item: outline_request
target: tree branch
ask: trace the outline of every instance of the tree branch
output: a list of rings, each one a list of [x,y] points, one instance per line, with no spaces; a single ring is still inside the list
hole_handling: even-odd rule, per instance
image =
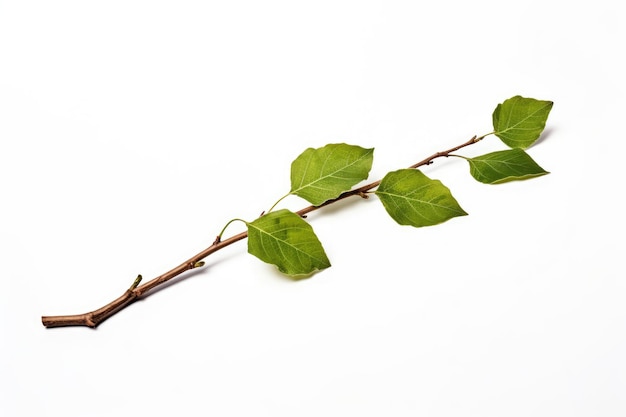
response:
[[[243,232],[222,241],[218,236],[212,245],[202,251],[173,269],[139,286],[142,276],[138,276],[131,286],[119,297],[101,308],[87,313],[74,315],[42,316],[42,322],[45,327],[85,326],[94,328],[107,319],[139,299],[148,295],[151,290],[161,285],[187,271],[204,265],[203,259],[223,248],[248,237],[247,232]],[[349,197],[356,196],[366,197],[368,192],[380,185],[381,179],[352,190],[343,193],[336,198],[328,201],[318,206],[308,206],[295,213],[303,217],[307,214],[320,208],[332,204]],[[442,152],[438,152],[409,167],[414,169],[422,166],[429,165],[437,158],[449,156],[453,152],[482,140],[486,135],[479,137],[474,137],[462,144]]]

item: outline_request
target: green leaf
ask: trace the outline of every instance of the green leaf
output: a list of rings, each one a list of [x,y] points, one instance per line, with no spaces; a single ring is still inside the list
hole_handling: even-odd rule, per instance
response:
[[[322,246],[311,226],[298,215],[286,209],[282,209],[262,216],[254,221],[247,223],[248,233],[248,252],[265,262],[275,265],[282,272],[290,276],[306,275],[330,267],[330,263]]]
[[[402,225],[409,225],[417,227],[435,225],[457,216],[467,215],[451,194],[448,188],[439,181],[430,179],[420,171],[415,169],[402,169],[397,171],[389,172],[383,179],[376,192],[388,213],[396,222]]]
[[[373,149],[368,149],[357,146],[342,144],[330,144],[317,149],[308,148],[292,162],[291,169],[291,194],[297,195],[305,199],[315,206],[339,196],[342,192],[350,190],[352,186],[367,178],[373,162]]]
[[[553,102],[515,96],[505,101],[497,106],[493,113],[493,120],[494,134],[502,140],[505,144],[511,148],[528,148],[537,140],[544,129],[549,114],[553,106]]]
[[[521,149],[516,148],[508,150],[499,151],[468,159],[471,175],[478,181],[489,184],[495,184],[509,181],[520,180],[541,176],[549,173],[541,167],[525,152]]]

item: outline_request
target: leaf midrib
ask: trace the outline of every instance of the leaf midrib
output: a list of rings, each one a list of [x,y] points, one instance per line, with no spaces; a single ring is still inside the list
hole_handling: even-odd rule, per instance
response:
[[[302,176],[301,185],[296,189],[291,191],[292,194],[295,194],[300,191],[307,188],[312,187],[318,188],[324,190],[329,190],[329,188],[314,185],[328,178],[334,177],[340,180],[346,180],[358,178],[358,176],[347,177],[345,178],[336,177],[336,173],[344,171],[348,168],[354,165],[368,156],[373,150],[369,149],[363,155],[356,159],[351,163],[343,166],[343,167],[304,185],[302,183],[310,165],[312,158],[312,156],[309,160]],[[324,166],[332,154],[336,151],[334,149],[326,158],[322,166],[323,171]]]
[[[414,201],[440,208],[460,213],[464,211],[457,210],[449,206],[433,203],[431,201],[421,200],[414,198],[410,198],[405,195],[392,193],[385,191],[377,191],[377,194],[384,194],[388,196],[410,201]],[[413,191],[415,192],[420,190],[418,189]],[[424,186],[419,188],[424,188]]]
[[[530,118],[535,116],[538,112],[542,111],[547,107],[551,104],[550,103],[546,103],[546,104],[529,115],[525,118],[521,120],[517,123],[511,126],[510,126],[503,130],[495,132],[495,133],[500,134],[508,132],[508,131],[516,128],[516,126],[520,125],[521,124]],[[512,116],[513,110],[514,110],[514,106],[513,105],[511,109],[509,112],[507,119],[507,124],[508,124]],[[535,128],[532,129],[528,128],[517,128],[518,131],[519,130],[527,130],[531,131],[534,130],[538,130]]]
[[[266,231],[251,223],[247,224],[261,233],[270,237],[276,241],[292,248],[298,252],[303,254],[323,264],[326,262],[324,260],[311,255],[309,252],[306,252],[293,245],[282,239],[277,238],[273,234]],[[291,227],[286,227],[275,231],[274,234],[285,230],[294,229],[301,230],[303,229],[295,226],[289,226]],[[268,253],[263,244],[261,239],[260,242],[264,248],[264,252]],[[286,259],[289,257],[283,257]]]

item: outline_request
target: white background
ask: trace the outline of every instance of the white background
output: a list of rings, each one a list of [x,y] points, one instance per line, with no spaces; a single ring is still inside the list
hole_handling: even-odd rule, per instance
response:
[[[0,1],[0,416],[128,416],[132,415],[237,416],[626,416],[626,288],[624,268],[624,123],[625,112],[624,17],[617,1],[314,1]],[[288,190],[290,162],[304,149],[342,141],[376,149],[372,179],[491,130],[491,113],[498,103],[516,94],[555,102],[544,137],[529,152],[551,175],[492,187],[475,182],[461,159],[440,160],[423,171],[446,184],[469,215],[428,229],[396,226],[376,200],[346,202],[308,216],[334,266],[308,280],[293,282],[247,253],[244,241],[207,258],[207,266],[120,312],[97,328],[44,329],[40,315],[83,313],[98,308],[122,294],[139,272],[147,279],[159,275],[210,245],[222,226],[234,216],[252,220]],[[471,156],[505,148],[494,136],[462,153]],[[307,204],[293,197],[282,205],[296,210]],[[226,235],[244,230],[234,223]]]

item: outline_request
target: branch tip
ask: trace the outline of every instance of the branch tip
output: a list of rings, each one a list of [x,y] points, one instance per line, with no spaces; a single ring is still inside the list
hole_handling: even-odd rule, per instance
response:
[[[142,279],[142,275],[140,274],[139,274],[129,289],[129,291],[131,291],[138,287]]]

